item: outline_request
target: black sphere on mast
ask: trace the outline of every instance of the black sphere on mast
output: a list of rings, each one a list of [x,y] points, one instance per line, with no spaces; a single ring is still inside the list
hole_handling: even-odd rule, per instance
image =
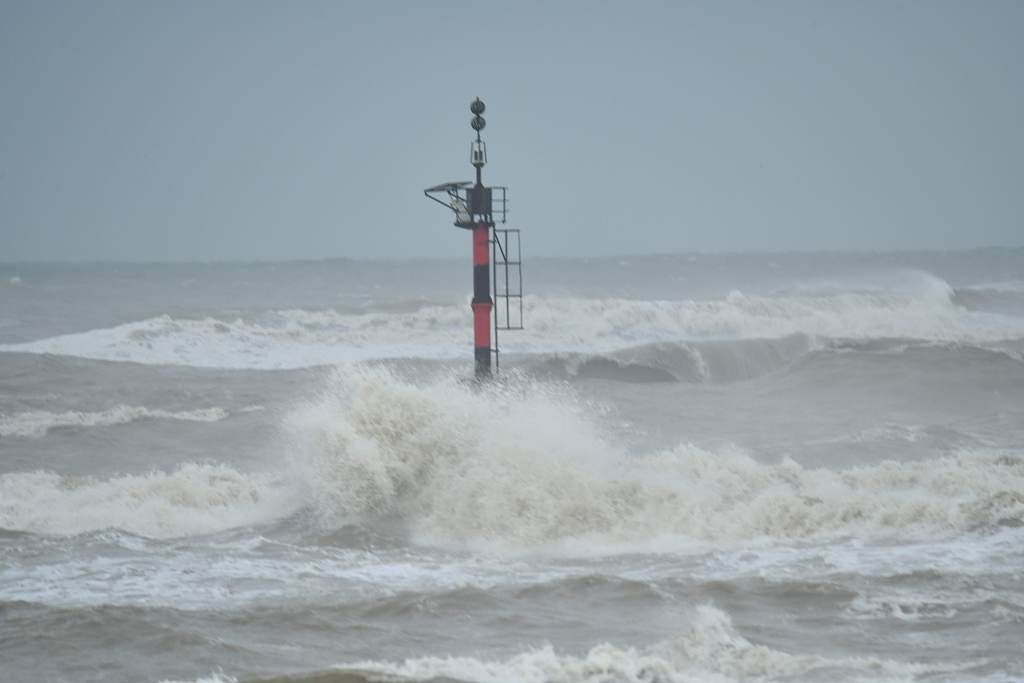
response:
[[[478,97],[470,104],[470,111],[474,115],[470,123],[471,127],[476,133],[476,138],[471,147],[471,162],[476,170],[476,182],[477,186],[482,186],[481,169],[486,163],[486,145],[481,139],[480,132],[486,127],[486,122],[482,115],[486,109],[484,102]]]

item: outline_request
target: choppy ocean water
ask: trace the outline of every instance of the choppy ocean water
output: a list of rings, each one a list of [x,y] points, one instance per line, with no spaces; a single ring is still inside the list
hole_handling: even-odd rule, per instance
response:
[[[471,355],[470,266],[463,261],[141,265],[0,265],[0,681],[452,680],[457,681],[1015,681],[1024,673],[1024,249],[942,253],[689,255],[530,261],[526,270],[526,331],[503,334],[502,379],[483,389],[468,382]]]

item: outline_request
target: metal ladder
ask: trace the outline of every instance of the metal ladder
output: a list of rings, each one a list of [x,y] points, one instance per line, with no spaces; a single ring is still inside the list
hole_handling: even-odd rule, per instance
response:
[[[500,369],[498,335],[499,330],[523,330],[523,291],[520,229],[502,228],[494,227],[491,242],[493,268],[492,272],[493,282],[492,288],[494,299],[494,336],[493,351],[495,358],[495,370]]]

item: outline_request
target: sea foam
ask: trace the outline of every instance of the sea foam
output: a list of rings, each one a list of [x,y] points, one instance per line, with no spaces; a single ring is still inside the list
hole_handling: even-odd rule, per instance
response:
[[[830,536],[917,533],[945,535],[1020,523],[1024,518],[1024,457],[973,452],[911,463],[890,461],[841,471],[803,466],[789,459],[767,464],[738,449],[707,450],[687,444],[648,455],[627,456],[602,433],[593,410],[557,385],[511,382],[478,392],[453,381],[414,386],[379,370],[338,372],[335,387],[292,416],[290,426],[318,514],[327,522],[398,514],[421,539],[445,543],[481,542],[521,548],[535,548],[574,539],[626,544],[670,535],[719,544],[763,538],[795,539]]]
[[[237,527],[268,522],[290,513],[300,505],[272,477],[242,473],[228,466],[190,463],[169,472],[154,472],[143,475],[120,475],[107,479],[62,475],[46,471],[17,472],[0,475],[0,529],[64,535],[114,528],[145,536],[160,538],[204,534]]]
[[[506,337],[506,350],[527,353],[603,353],[651,343],[707,340],[778,339],[793,335],[855,339],[899,338],[979,344],[1024,337],[1024,318],[968,309],[953,302],[953,289],[942,280],[920,272],[889,287],[797,287],[766,295],[753,296],[736,291],[718,300],[654,300],[527,297],[526,330]],[[386,312],[350,314],[329,310],[283,309],[244,319],[183,319],[165,315],[115,326],[17,344],[0,345],[0,351],[59,354],[104,360],[230,368],[294,368],[389,357],[449,358],[463,355],[471,342],[471,313],[468,305],[434,306],[404,313]]]
[[[399,519],[419,543],[489,546],[512,551],[558,548],[566,544],[642,545],[658,538],[675,537],[715,544],[734,544],[762,538],[790,539],[916,534],[936,538],[1021,524],[1024,519],[1024,456],[973,451],[922,461],[884,463],[842,470],[806,467],[791,460],[764,462],[737,448],[704,449],[685,443],[661,452],[628,456],[603,429],[601,408],[583,402],[562,384],[511,380],[486,388],[472,388],[453,378],[419,384],[407,382],[382,369],[354,368],[336,371],[316,396],[294,410],[283,425],[281,470],[265,474],[249,473],[224,465],[187,464],[174,471],[100,479],[67,477],[48,472],[23,472],[0,475],[0,528],[62,534],[114,527],[147,536],[188,535],[271,521],[305,508],[323,528]]]
[[[693,610],[689,626],[676,636],[645,648],[623,647],[605,643],[594,647],[581,656],[559,654],[550,645],[521,653],[504,660],[489,660],[472,657],[421,657],[393,663],[369,661],[340,665],[339,670],[358,676],[355,680],[392,680],[419,681],[448,680],[478,683],[606,683],[612,681],[626,683],[689,683],[694,681],[720,683],[751,680],[786,680],[819,672],[826,675],[825,680],[835,680],[841,671],[845,677],[868,674],[875,681],[900,681],[926,674],[945,673],[971,667],[970,661],[954,668],[863,657],[832,658],[809,654],[793,654],[752,642],[738,632],[725,612],[711,605],[702,605]]]

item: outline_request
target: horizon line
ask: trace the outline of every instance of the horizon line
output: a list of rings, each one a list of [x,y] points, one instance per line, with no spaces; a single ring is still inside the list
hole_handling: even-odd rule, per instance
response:
[[[842,249],[829,248],[807,249],[765,249],[699,250],[662,252],[631,252],[619,254],[587,255],[538,255],[529,258],[539,260],[607,260],[627,258],[698,256],[805,255],[845,255],[850,256],[892,254],[937,254],[1024,250],[1023,245],[993,245],[970,247],[948,248]],[[380,256],[335,256],[315,258],[251,258],[171,259],[167,260],[149,259],[60,259],[0,260],[0,267],[17,266],[62,265],[70,266],[103,265],[235,265],[320,263],[341,262],[368,263],[395,263],[461,261],[461,256],[447,256],[384,257]]]

